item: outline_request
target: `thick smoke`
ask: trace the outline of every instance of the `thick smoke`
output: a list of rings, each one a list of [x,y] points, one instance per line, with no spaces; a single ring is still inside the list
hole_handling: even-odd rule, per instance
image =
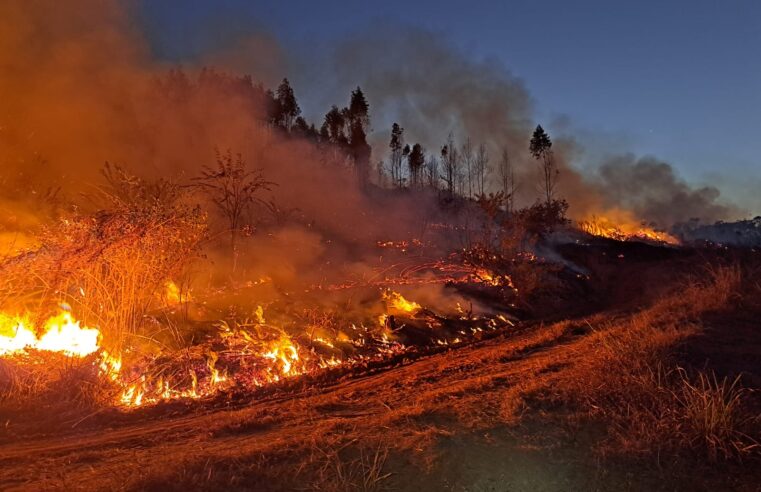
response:
[[[297,209],[305,224],[305,244],[329,239],[351,254],[353,243],[416,235],[429,208],[408,198],[369,198],[357,188],[351,169],[326,163],[311,145],[281,138],[260,123],[263,108],[254,106],[244,92],[198,83],[198,67],[187,68],[191,88],[185,93],[159,91],[170,67],[154,60],[141,33],[136,32],[134,18],[115,1],[80,0],[67,2],[9,0],[0,4],[0,54],[2,111],[0,115],[0,154],[5,232],[37,223],[36,209],[48,206],[41,202],[70,201],[99,184],[99,171],[105,161],[116,162],[144,176],[168,176],[187,183],[205,165],[213,164],[215,148],[232,150],[263,171],[266,178],[279,184],[268,197],[285,209]],[[460,142],[467,136],[488,146],[493,167],[506,146],[517,169],[523,204],[536,200],[537,164],[528,156],[527,143],[534,125],[531,98],[523,83],[495,60],[478,60],[452,47],[442,35],[421,30],[381,28],[345,40],[299,72],[307,93],[322,91],[325,104],[347,102],[349,90],[360,84],[372,105],[374,162],[385,157],[390,121],[399,121],[407,130],[407,142],[421,141],[430,153],[437,153],[451,131]],[[677,178],[667,164],[623,158],[604,163],[597,180],[584,177],[570,166],[573,155],[571,142],[555,138],[556,155],[561,168],[561,193],[571,204],[571,212],[581,217],[604,207],[631,207],[642,219],[666,224],[689,217],[723,218],[735,209],[716,205],[715,189],[693,190]],[[253,42],[240,41],[230,53],[212,53],[204,59],[221,61],[229,71],[240,60],[248,59],[245,69],[254,67],[253,80],[273,81],[285,74],[267,72],[293,63],[276,61],[283,51],[257,33]],[[304,248],[308,257],[323,256],[322,248]],[[316,64],[324,67],[320,77],[307,77]],[[294,244],[292,231],[286,243]]]
[[[694,218],[709,222],[735,217],[742,213],[736,206],[719,203],[720,192],[717,188],[709,186],[693,188],[678,177],[670,165],[653,157],[636,158],[634,155],[628,154],[607,159],[599,168],[595,184],[606,205],[624,208],[631,211],[637,216],[653,222],[661,227],[665,227]]]
[[[332,160],[310,143],[286,138],[263,123],[264,106],[250,96],[257,91],[241,76],[186,67],[184,76],[152,58],[140,33],[130,29],[134,19],[116,2],[81,0],[66,3],[13,0],[0,4],[0,65],[3,69],[0,92],[4,104],[0,117],[0,225],[1,255],[31,245],[26,234],[57,215],[81,209],[104,183],[100,171],[108,160],[145,179],[164,178],[189,186],[204,166],[214,166],[216,149],[238,153],[276,186],[259,197],[290,217],[281,223],[262,206],[248,220],[260,231],[241,240],[240,277],[269,278],[275,296],[298,285],[326,285],[348,277],[358,279],[371,277],[372,260],[377,260],[376,241],[419,237],[428,207],[424,200],[387,196],[371,197],[361,191],[351,166],[337,158]],[[207,201],[203,206],[212,213],[212,233],[219,243],[209,245],[208,257],[223,271],[228,269],[230,255],[223,218],[214,216],[215,208]],[[267,43],[242,43],[250,48],[248,56],[267,60],[278,55]],[[262,72],[251,74],[253,80],[271,80],[276,76]],[[218,56],[231,64],[232,57]]]

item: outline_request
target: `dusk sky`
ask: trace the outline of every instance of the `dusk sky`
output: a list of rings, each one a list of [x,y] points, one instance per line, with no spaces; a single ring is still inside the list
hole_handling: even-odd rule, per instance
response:
[[[615,2],[603,0],[566,1],[562,0],[501,2],[468,1],[374,2],[339,1],[301,2],[230,0],[214,1],[184,0],[143,3],[141,14],[155,53],[164,59],[189,63],[211,50],[223,49],[231,39],[253,32],[265,32],[277,39],[287,53],[298,55],[319,45],[339,41],[372,25],[399,25],[445,33],[454,46],[475,58],[495,58],[524,82],[536,102],[536,119],[550,127],[560,119],[570,122],[571,131],[584,143],[614,142],[610,151],[654,155],[673,164],[684,177],[701,183],[719,176],[728,184],[760,180],[761,116],[761,2],[747,0],[722,2],[702,0]],[[299,96],[299,80],[293,80]],[[309,109],[309,101],[300,101]]]

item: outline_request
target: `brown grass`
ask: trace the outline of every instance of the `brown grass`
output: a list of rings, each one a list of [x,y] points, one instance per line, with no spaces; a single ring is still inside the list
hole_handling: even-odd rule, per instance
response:
[[[712,459],[738,459],[758,451],[758,444],[752,435],[758,432],[758,421],[746,414],[743,404],[748,391],[740,387],[740,379],[720,379],[709,371],[688,371],[679,366],[676,354],[680,345],[701,330],[700,316],[728,308],[741,291],[742,273],[737,265],[709,268],[705,278],[691,281],[651,307],[621,321],[613,321],[597,327],[588,342],[578,347],[580,360],[574,376],[561,391],[566,399],[581,405],[589,415],[609,422],[611,439],[606,451],[623,451],[646,454],[654,452],[693,453]]]

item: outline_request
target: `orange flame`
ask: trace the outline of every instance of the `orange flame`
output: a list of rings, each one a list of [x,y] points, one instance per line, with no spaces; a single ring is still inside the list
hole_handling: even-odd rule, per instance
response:
[[[63,311],[57,315],[49,318],[45,323],[40,335],[31,327],[30,316],[26,315],[18,316],[10,316],[0,312],[0,355],[10,355],[26,351],[31,349],[55,352],[59,352],[72,357],[84,357],[95,352],[99,349],[100,331],[94,328],[81,327],[79,322],[68,311]]]
[[[658,231],[650,227],[635,219],[631,212],[623,210],[613,210],[608,212],[603,216],[591,215],[589,218],[578,223],[580,229],[592,235],[623,241],[639,239],[676,245],[680,243],[677,238],[663,231]]]

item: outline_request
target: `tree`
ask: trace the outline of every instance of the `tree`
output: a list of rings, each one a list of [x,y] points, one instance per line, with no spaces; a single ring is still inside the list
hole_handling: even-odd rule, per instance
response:
[[[426,173],[427,181],[428,186],[434,189],[438,190],[439,172],[439,161],[435,155],[430,155],[426,163],[425,169]]]
[[[425,164],[425,154],[422,147],[419,143],[413,144],[413,146],[409,154],[408,160],[408,164],[410,172],[411,180],[413,186],[418,186],[420,183],[421,170]]]
[[[366,186],[369,170],[369,162],[371,149],[366,139],[366,132],[369,125],[369,106],[361,89],[358,86],[355,91],[352,91],[349,108],[345,111],[346,117],[349,122],[349,149],[355,165],[359,182],[361,187]]]
[[[489,171],[489,156],[485,145],[483,143],[479,145],[476,155],[474,163],[475,182],[479,195],[484,195],[485,179],[486,175]]]
[[[445,182],[446,188],[450,198],[454,197],[456,184],[461,175],[460,168],[460,157],[454,142],[454,136],[450,133],[448,137],[447,142],[442,148],[441,153],[441,162],[443,174],[441,175],[441,179]]]
[[[243,214],[257,199],[256,195],[261,190],[270,190],[275,184],[265,180],[259,169],[250,170],[240,154],[234,158],[229,150],[224,154],[216,151],[216,166],[204,166],[200,175],[196,180],[201,188],[205,190],[212,201],[227,219],[230,235],[232,258],[232,272],[236,270],[238,253],[237,240]]]
[[[369,105],[360,87],[357,87],[351,94],[350,104],[348,110],[350,121],[360,123],[365,130],[369,127]]]
[[[500,182],[505,202],[505,208],[508,213],[512,213],[514,209],[514,200],[516,188],[516,184],[514,170],[507,148],[506,147],[502,149],[502,154],[498,169]]]
[[[294,121],[291,131],[294,136],[306,138],[310,136],[310,128],[307,122],[302,116],[298,116]]]
[[[321,130],[321,134],[327,136],[329,142],[340,146],[344,146],[349,142],[345,134],[345,129],[346,123],[344,114],[337,106],[333,105],[329,111],[325,116],[323,126]]]
[[[472,167],[473,161],[473,151],[471,141],[469,136],[465,142],[462,146],[462,150],[461,154],[465,165],[465,171],[467,175],[466,177],[468,185],[468,197],[472,197],[473,193],[473,171]]]
[[[276,95],[277,93],[276,99],[278,106],[277,122],[285,131],[290,132],[293,123],[295,119],[301,112],[301,110],[297,103],[294,92],[289,83],[288,79],[284,78],[277,90]]]
[[[539,124],[533,134],[530,143],[529,149],[533,157],[540,162],[541,178],[541,185],[543,193],[545,196],[545,202],[548,206],[553,198],[558,179],[559,171],[556,167],[551,149],[552,143],[548,135]]]
[[[395,186],[402,187],[402,150],[404,146],[404,140],[403,135],[404,129],[397,124],[399,123],[393,123],[391,131],[391,137],[389,147],[391,150],[391,157],[390,168],[392,181]]]

